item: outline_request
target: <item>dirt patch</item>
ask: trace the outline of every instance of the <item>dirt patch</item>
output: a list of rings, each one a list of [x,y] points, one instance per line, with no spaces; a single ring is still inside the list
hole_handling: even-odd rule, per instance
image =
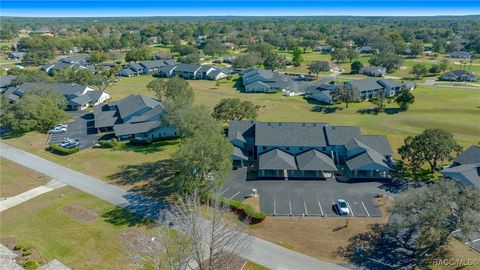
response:
[[[159,242],[159,240],[155,239],[154,239],[152,243],[152,237],[150,237],[143,233],[135,230],[126,230],[119,235],[118,238],[123,244],[130,248],[137,250],[141,250],[145,247],[147,246],[151,248],[153,248],[159,252],[163,251],[163,247]]]
[[[400,68],[398,69],[403,70],[407,70],[408,68],[408,66],[400,66]]]
[[[91,222],[97,219],[100,216],[95,212],[85,207],[77,204],[71,204],[70,205],[66,205],[63,209],[64,213],[72,217],[77,220],[84,222]]]
[[[2,244],[11,250],[14,250],[17,244],[17,240],[16,237],[3,237],[1,238],[0,239],[0,243]]]

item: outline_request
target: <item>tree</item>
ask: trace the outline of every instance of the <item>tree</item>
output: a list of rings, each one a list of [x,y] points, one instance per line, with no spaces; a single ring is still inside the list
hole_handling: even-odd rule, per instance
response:
[[[160,100],[160,101],[164,101],[166,92],[167,81],[163,79],[158,79],[158,78],[149,82],[146,87],[148,88],[146,89],[153,91],[155,94],[156,98]]]
[[[125,56],[125,61],[130,63],[131,62],[133,61],[134,62],[147,60],[152,58],[150,51],[147,47],[143,47],[141,48],[133,48],[128,51]]]
[[[65,68],[58,72],[53,73],[54,80],[58,82],[71,83],[76,83],[82,85],[89,85],[93,84],[94,76],[94,72],[90,70],[86,69],[77,69],[73,67],[67,67],[69,68]]]
[[[423,42],[422,44],[422,42],[418,40],[415,40],[411,43],[410,48],[410,53],[413,57],[422,56],[424,52]]]
[[[355,50],[353,48],[349,48],[348,50],[347,48],[347,57],[349,60],[349,62],[352,62],[353,59],[357,59],[359,57],[359,53]]]
[[[418,79],[423,76],[427,74],[427,66],[424,64],[416,64],[412,66],[412,70],[409,72],[413,75],[415,75],[416,79]]]
[[[442,163],[451,161],[455,155],[457,155],[461,152],[462,148],[454,139],[451,133],[442,129],[425,129],[421,134],[414,136],[409,136],[404,139],[404,145],[399,148],[398,151],[407,166],[408,166],[415,172],[420,170],[424,164],[429,164],[431,173],[439,169]]]
[[[189,137],[193,136],[195,132],[200,132],[207,133],[212,131],[220,133],[222,129],[220,123],[213,118],[206,107],[202,106],[198,106],[190,107],[192,106],[179,107],[174,103],[167,100],[165,103],[165,112],[164,119],[170,126],[174,126],[179,132],[182,137]]]
[[[206,43],[204,49],[203,47],[203,52],[208,55],[214,56],[217,55],[221,55],[227,51],[227,47],[222,43],[220,39],[216,38],[214,39],[209,39]]]
[[[408,110],[409,106],[415,102],[415,96],[409,90],[404,87],[403,86],[399,93],[395,99],[395,102],[400,106],[400,110],[401,109],[404,111]]]
[[[250,52],[250,53],[241,54],[236,57],[232,62],[232,66],[236,68],[246,68],[260,64],[262,61],[261,57],[259,53]]]
[[[301,62],[303,61],[302,50],[299,48],[295,48],[293,49],[292,58],[293,65],[297,67],[300,66]]]
[[[369,61],[370,65],[375,66],[381,66],[385,68],[386,68],[387,72],[390,73],[398,69],[401,65],[402,61],[401,57],[395,54],[391,53],[380,53],[382,54],[373,55]]]
[[[27,53],[23,59],[24,64],[35,65],[40,65],[45,64],[49,61],[54,58],[55,54],[56,53],[52,50],[44,49],[38,49],[40,50],[31,51]]]
[[[101,63],[107,60],[108,59],[108,55],[106,53],[100,52],[93,52],[91,53],[90,54],[90,58],[89,56],[88,62],[93,65],[96,66]]]
[[[179,61],[183,63],[192,64],[200,64],[200,59],[201,59],[200,55],[196,54],[189,54],[178,58]]]
[[[447,69],[448,71],[449,65],[449,61],[446,59],[442,60],[439,64],[440,68],[442,72],[442,73],[446,71]]]
[[[328,64],[327,62],[327,66],[325,69],[325,62],[319,61],[312,61],[308,67],[309,71],[316,74],[317,79],[318,78],[318,74],[323,71],[328,71],[329,69]]]
[[[176,52],[180,54],[180,56],[183,56],[191,54],[198,54],[198,50],[194,47],[189,45],[178,45],[180,46],[175,46],[172,48],[172,52]]]
[[[15,103],[6,107],[4,112],[0,117],[1,124],[11,128],[13,132],[23,133],[35,130],[41,132],[47,132],[48,129],[55,125],[68,119],[68,115],[64,110],[66,106],[66,99],[62,96],[53,92],[51,89],[42,89],[33,89],[27,93]]]
[[[26,82],[51,82],[54,80],[45,72],[40,70],[34,69],[21,69],[16,68],[8,70],[7,74],[11,75],[15,75],[16,77],[12,83],[14,84],[18,84]]]
[[[276,69],[280,69],[285,67],[285,60],[276,53],[272,51],[270,52],[269,52],[264,56],[264,60],[263,65],[264,63],[265,68],[273,71]]]
[[[355,94],[355,90],[350,86],[346,84],[345,84],[338,86],[332,94],[333,94],[333,99],[336,101],[345,103],[345,107],[348,108],[349,103],[356,102],[357,98]]]
[[[363,67],[363,64],[359,61],[354,61],[351,65],[351,73],[354,74],[358,74]]]
[[[173,167],[176,173],[177,182],[177,189],[179,192],[186,193],[192,192],[197,189],[203,195],[215,188],[223,184],[223,181],[227,178],[230,173],[232,164],[230,159],[233,147],[223,134],[214,130],[204,130],[200,131],[194,131],[192,136],[184,138],[177,153],[174,154],[173,161]]]
[[[347,49],[345,48],[340,48],[342,49],[337,49],[332,52],[331,55],[331,60],[337,62],[337,64],[341,62],[346,62],[346,61],[349,57],[349,53]]]
[[[214,118],[220,121],[229,122],[233,120],[251,119],[255,119],[257,116],[257,114],[255,106],[252,102],[247,100],[243,101],[238,98],[226,98],[221,100],[214,108],[212,115]]]
[[[184,270],[189,269],[188,262],[195,262],[199,270],[216,269],[226,269],[232,265],[234,259],[249,249],[248,236],[245,232],[245,227],[244,223],[232,222],[229,218],[230,212],[227,205],[222,203],[217,197],[207,203],[207,212],[202,205],[198,192],[194,192],[189,195],[180,196],[170,208],[162,210],[162,215],[154,229],[152,241],[144,241],[140,244],[136,243],[128,243],[129,253],[137,265],[143,269],[151,269]],[[178,230],[174,233],[171,228],[162,224],[166,222],[174,224]]]
[[[379,91],[379,93],[378,97],[372,98],[371,97],[370,102],[374,104],[375,106],[375,110],[378,112],[383,112],[385,108],[385,93],[382,89],[382,91]]]
[[[429,69],[429,73],[436,74],[440,73],[441,72],[441,68],[439,64],[432,64]]]

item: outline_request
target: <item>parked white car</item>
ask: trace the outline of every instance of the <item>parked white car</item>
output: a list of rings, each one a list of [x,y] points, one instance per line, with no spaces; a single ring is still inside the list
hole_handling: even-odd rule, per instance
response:
[[[49,130],[48,133],[49,134],[56,134],[63,133],[67,131],[67,128],[65,127],[61,128],[54,128]]]
[[[59,124],[55,126],[54,125],[53,129],[64,128],[66,129],[68,126],[67,124]]]
[[[336,203],[336,207],[340,215],[348,215],[350,214],[350,210],[349,209],[348,204],[345,200],[341,199],[338,199]]]

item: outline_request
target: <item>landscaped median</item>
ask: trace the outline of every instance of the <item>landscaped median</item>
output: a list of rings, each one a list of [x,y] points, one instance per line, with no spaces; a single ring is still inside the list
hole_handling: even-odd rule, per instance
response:
[[[238,214],[238,215],[242,216],[251,224],[256,224],[262,222],[267,216],[266,214],[260,211],[256,211],[252,206],[233,199],[229,199],[221,196],[217,196],[210,194],[208,199],[210,200],[217,199],[223,204],[225,204],[229,206],[231,210]]]
[[[49,145],[48,146],[48,150],[54,153],[62,155],[68,155],[79,152],[79,147],[70,148],[66,148],[56,144],[51,144]]]

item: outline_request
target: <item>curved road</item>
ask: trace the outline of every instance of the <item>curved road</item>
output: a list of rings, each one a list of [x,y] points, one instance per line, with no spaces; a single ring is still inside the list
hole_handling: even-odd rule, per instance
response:
[[[102,199],[108,202],[128,209],[142,215],[156,218],[163,205],[114,185],[109,184],[103,181],[73,170],[1,142],[0,143],[0,156],[46,175],[73,187]],[[250,236],[250,251],[240,255],[249,260],[264,266],[270,269],[287,270],[344,270],[348,269],[338,265],[322,261],[282,247],[261,239]]]

